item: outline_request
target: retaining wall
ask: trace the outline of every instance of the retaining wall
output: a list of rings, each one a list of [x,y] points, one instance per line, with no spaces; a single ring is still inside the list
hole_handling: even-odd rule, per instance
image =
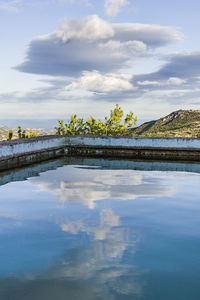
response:
[[[171,160],[194,161],[200,162],[200,139],[180,138],[151,138],[129,137],[99,137],[77,136],[45,136],[34,138],[0,142],[0,170],[3,170],[49,159],[65,155],[71,156],[74,155],[89,157],[103,157],[126,158],[131,158],[157,160]]]
[[[180,138],[156,138],[124,137],[99,137],[77,136],[45,136],[28,139],[23,139],[10,141],[6,141],[0,142],[0,157],[14,155],[48,149],[54,148],[58,148],[68,146],[74,146],[78,145],[89,146],[122,147],[120,148],[126,147],[165,148],[196,149],[200,149],[200,139]]]

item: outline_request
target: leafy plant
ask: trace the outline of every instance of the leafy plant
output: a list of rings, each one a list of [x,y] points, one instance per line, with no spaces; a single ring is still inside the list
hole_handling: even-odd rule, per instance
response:
[[[23,140],[24,139],[27,138],[26,130],[23,130],[22,135]]]
[[[18,138],[21,139],[22,137],[22,127],[20,126],[18,126],[18,132],[17,130],[18,136]]]
[[[103,136],[101,135],[112,136],[129,136],[133,134],[131,129],[133,125],[137,123],[137,117],[134,116],[133,112],[131,112],[125,116],[124,121],[122,120],[124,113],[121,107],[117,103],[115,108],[110,111],[110,116],[105,116],[104,121],[100,120],[96,120],[92,115],[84,122],[83,118],[78,118],[77,115],[73,115],[68,123],[64,124],[64,120],[58,120],[58,124],[57,133],[59,135],[98,135]]]
[[[13,136],[13,131],[11,130],[9,130],[7,138],[7,140],[12,140]]]
[[[32,129],[28,130],[30,131],[28,132],[20,126],[18,126],[18,137],[19,139],[23,138],[22,139],[35,137],[39,136],[39,133],[36,131],[35,133]]]

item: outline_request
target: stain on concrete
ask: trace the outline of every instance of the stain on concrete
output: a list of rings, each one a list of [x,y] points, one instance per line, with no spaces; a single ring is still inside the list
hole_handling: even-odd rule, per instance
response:
[[[27,139],[23,139],[10,141],[0,142],[0,170],[7,170],[15,167],[19,167],[46,160],[63,156],[70,156],[91,157],[132,159],[151,160],[178,161],[200,161],[200,139],[180,138],[151,138],[129,137],[105,137],[83,136],[57,136],[46,136]]]

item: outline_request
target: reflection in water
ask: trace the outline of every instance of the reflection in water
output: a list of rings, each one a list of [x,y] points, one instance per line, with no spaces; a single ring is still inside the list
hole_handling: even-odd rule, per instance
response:
[[[98,226],[92,226],[84,225],[82,220],[72,222],[68,221],[68,222],[62,224],[61,227],[63,231],[69,232],[73,234],[76,234],[80,232],[85,232],[88,234],[93,234],[96,241],[97,240],[103,240],[107,238],[112,232],[111,228],[114,227],[119,226],[119,217],[114,214],[112,210],[108,209],[105,209],[100,212],[100,225]]]
[[[41,174],[40,178],[32,178],[31,182],[37,186],[40,191],[48,191],[54,194],[59,201],[66,202],[79,202],[91,209],[94,209],[95,205],[95,201],[106,199],[118,199],[122,200],[127,199],[135,199],[139,197],[145,196],[149,198],[157,196],[166,196],[174,193],[174,187],[168,185],[163,181],[162,183],[160,180],[159,174],[154,173],[147,175],[145,172],[128,170],[124,170],[122,175],[122,170],[111,170],[94,169],[89,173],[87,168],[82,168],[67,166],[59,170]]]
[[[91,300],[106,299],[112,300],[141,299],[148,300],[159,299],[166,300],[199,299],[199,279],[200,267],[199,263],[200,244],[199,221],[200,205],[198,190],[200,178],[199,174],[163,172],[150,172],[127,169],[121,170],[117,168],[101,168],[101,163],[96,160],[96,167],[75,165],[63,165],[61,160],[57,164],[52,162],[49,170],[27,180],[0,186],[0,300],[56,300]],[[121,165],[122,161],[117,162]]]
[[[138,236],[127,228],[120,227],[120,218],[110,209],[104,209],[100,211],[99,225],[93,226],[84,223],[80,220],[74,221],[69,220],[65,223],[61,224],[61,229],[65,232],[75,235],[79,234],[80,232],[85,233],[91,237],[89,243],[83,247],[71,249],[59,260],[55,261],[53,266],[46,271],[39,274],[27,272],[19,277],[13,278],[4,278],[0,279],[0,299],[9,299],[12,295],[12,299],[39,299],[58,299],[62,300],[67,299],[115,299],[119,296],[126,296],[130,295],[136,299],[142,295],[142,288],[144,284],[141,278],[142,272],[136,266],[121,262],[121,260],[125,250],[131,247],[131,254],[133,255],[139,240]],[[132,234],[132,242],[130,242],[130,234]]]
[[[22,168],[18,168],[2,172],[0,172],[0,185],[15,181],[21,181],[25,180],[30,177],[39,176],[40,173],[45,172],[49,170],[54,170],[65,165],[72,165],[87,166],[87,168],[94,167],[94,166],[106,169],[118,169],[122,170],[126,169],[148,171],[168,171],[185,172],[189,172],[200,173],[200,163],[196,162],[192,163],[174,162],[167,162],[163,161],[161,162],[151,161],[129,160],[98,159],[90,158],[65,157],[60,159],[44,162],[39,164],[35,164]]]
[[[111,209],[103,209],[100,213],[99,225],[95,226],[89,224],[85,224],[80,220],[72,222],[68,221],[62,224],[61,225],[62,230],[74,234],[84,232],[91,236],[91,242],[87,248],[82,248],[78,251],[72,251],[66,259],[66,261],[56,270],[50,271],[54,278],[69,278],[72,280],[79,281],[83,280],[88,281],[88,290],[91,286],[91,282],[96,278],[93,288],[98,290],[96,295],[101,296],[101,299],[112,298],[113,290],[116,294],[123,295],[141,295],[143,284],[140,277],[142,272],[135,267],[121,262],[122,257],[126,249],[131,246],[131,253],[133,254],[139,241],[138,237],[135,233],[131,233],[129,228],[120,227],[120,220]],[[129,234],[132,234],[132,242],[130,242]],[[93,223],[94,219],[89,221]],[[72,260],[69,259],[72,254]]]
[[[119,217],[115,215],[113,211],[109,209],[105,209],[100,212],[100,224],[97,226],[88,225],[83,223],[81,220],[72,222],[68,221],[62,224],[61,227],[63,231],[72,233],[73,234],[77,234],[80,232],[84,232],[92,236],[94,240],[103,241],[107,241],[107,242],[104,248],[104,253],[107,258],[121,258],[129,242],[129,232],[128,228],[122,228],[116,226],[120,226],[119,221]],[[136,238],[132,245],[138,241]]]

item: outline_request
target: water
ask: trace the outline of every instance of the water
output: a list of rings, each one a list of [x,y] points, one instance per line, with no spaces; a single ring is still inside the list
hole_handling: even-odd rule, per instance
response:
[[[181,300],[200,299],[200,198],[199,194],[200,182],[199,165],[133,162],[129,161],[109,161],[82,159],[66,159],[49,162],[23,169],[17,169],[11,172],[1,173],[0,185],[0,300],[60,300],[125,299],[163,300],[172,299]]]

